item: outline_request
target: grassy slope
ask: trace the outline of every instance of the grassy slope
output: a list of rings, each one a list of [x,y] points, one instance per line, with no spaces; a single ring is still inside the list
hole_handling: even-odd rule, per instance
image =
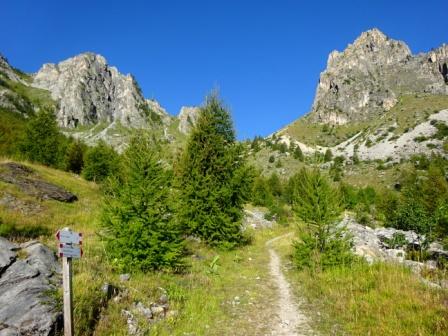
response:
[[[444,95],[426,95],[420,94],[418,95],[405,95],[400,98],[398,103],[390,110],[384,113],[382,117],[369,122],[353,123],[331,127],[325,130],[324,125],[312,123],[308,121],[307,117],[301,118],[286,127],[286,129],[280,133],[285,133],[291,136],[292,138],[310,145],[333,146],[349,138],[358,132],[365,129],[375,130],[377,128],[397,122],[398,126],[394,132],[397,135],[402,134],[406,128],[411,128],[426,120],[430,114],[440,110],[448,108],[448,96]]]
[[[297,296],[306,298],[303,306],[311,311],[310,315],[313,319],[313,327],[324,335],[380,335],[384,336],[446,335],[448,331],[448,291],[430,289],[418,280],[409,270],[398,265],[392,265],[379,263],[372,266],[362,263],[347,267],[342,267],[322,272],[297,271],[289,266],[287,273],[287,277],[290,281]],[[277,249],[281,254],[286,265],[290,264],[291,241],[283,240],[277,244]]]

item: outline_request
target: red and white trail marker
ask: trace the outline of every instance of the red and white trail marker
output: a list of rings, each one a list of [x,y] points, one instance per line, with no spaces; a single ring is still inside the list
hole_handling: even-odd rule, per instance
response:
[[[73,231],[68,228],[63,228],[65,229],[58,230],[56,234],[56,238],[60,243],[69,244],[77,244],[81,245],[82,243],[82,233],[78,233]]]
[[[74,245],[70,244],[66,244],[60,243],[58,249],[58,253],[60,257],[75,258],[81,258],[82,254],[82,248],[79,246]]]

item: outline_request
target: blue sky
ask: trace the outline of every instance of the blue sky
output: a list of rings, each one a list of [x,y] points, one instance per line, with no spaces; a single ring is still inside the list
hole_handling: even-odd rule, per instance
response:
[[[239,139],[272,133],[310,111],[320,72],[324,70],[329,52],[335,49],[342,50],[362,32],[375,26],[391,37],[405,41],[414,53],[428,50],[448,41],[448,1],[430,1],[302,1],[272,0],[170,1],[105,1],[83,0],[69,1],[3,0],[2,5],[2,27],[0,31],[0,50],[14,66],[28,72],[36,72],[43,63],[60,61],[84,51],[100,53],[123,73],[133,73],[147,98],[156,98],[171,114],[177,114],[181,105],[199,105],[213,88],[218,88],[233,115]]]

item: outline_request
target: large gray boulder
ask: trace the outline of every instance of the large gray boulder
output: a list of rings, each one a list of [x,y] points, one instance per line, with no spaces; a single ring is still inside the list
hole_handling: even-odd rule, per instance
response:
[[[13,162],[8,162],[0,164],[0,181],[16,185],[21,191],[27,194],[43,200],[54,200],[71,203],[77,200],[77,196],[61,187],[43,180],[28,167],[24,165]]]
[[[0,262],[3,266],[0,270],[0,336],[11,336],[34,335],[41,336],[54,335],[61,330],[62,314],[59,304],[51,293],[55,293],[60,283],[60,266],[53,252],[43,245],[36,241],[19,246],[12,244],[5,239],[0,237]]]

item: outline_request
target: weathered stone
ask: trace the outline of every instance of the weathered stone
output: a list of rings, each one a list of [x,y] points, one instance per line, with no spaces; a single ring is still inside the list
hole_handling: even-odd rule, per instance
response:
[[[168,296],[166,294],[162,294],[159,299],[158,302],[161,304],[167,304],[168,302]]]
[[[77,196],[58,186],[40,179],[31,169],[21,164],[10,162],[0,164],[0,181],[16,185],[22,191],[27,194],[43,200],[55,200],[63,202],[73,202],[77,200]]]
[[[435,242],[434,242],[430,244],[428,249],[427,250],[428,253],[430,257],[437,259],[441,257],[447,259],[448,259],[448,251],[443,248],[442,244]]]
[[[4,76],[8,79],[14,81],[21,82],[25,84],[22,80],[13,69],[10,65],[8,61],[4,56],[0,54],[0,79],[2,75],[3,76]]]
[[[0,275],[2,274],[4,270],[13,263],[16,258],[16,253],[12,251],[14,250],[16,246],[4,238],[0,236]]]
[[[353,44],[348,46],[343,52],[333,51],[329,56],[326,70],[321,74],[309,120],[332,124],[344,124],[349,122],[370,120],[378,117],[395,105],[399,96],[405,93],[417,93],[448,94],[448,77],[447,73],[448,53],[448,46],[445,45],[426,54],[412,55],[409,48],[404,42],[390,39],[377,29],[373,29],[363,33]]]
[[[249,210],[245,209],[244,212],[243,223],[242,225],[244,229],[250,227],[256,229],[270,228],[275,224],[275,220],[271,221],[265,219],[266,212],[263,211],[259,209],[255,209]]]
[[[188,134],[193,126],[195,125],[199,116],[199,111],[201,110],[197,107],[187,107],[183,106],[180,111],[179,116],[178,114],[179,124],[178,129],[181,133],[186,134]]]
[[[124,308],[121,313],[122,313],[122,316],[126,318],[128,329],[128,334],[131,335],[141,335],[141,333],[139,329],[137,320],[136,319],[132,313],[128,310],[124,310]]]
[[[117,121],[126,126],[139,127],[146,125],[148,121],[146,117],[144,108],[146,103],[137,84],[131,75],[123,75],[114,67],[109,66],[103,56],[92,53],[84,53],[56,64],[44,64],[34,78],[33,85],[50,91],[53,99],[59,102],[59,109],[56,116],[61,127],[75,127],[79,125],[89,125],[101,122],[111,123]]]
[[[163,307],[159,305],[152,305],[151,307],[151,311],[154,316],[159,316],[163,314],[164,314],[165,310],[164,307]]]
[[[140,314],[145,317],[148,321],[152,319],[153,317],[153,313],[151,309],[151,308],[146,307],[140,302],[139,302],[135,305],[134,309]]]
[[[48,293],[56,290],[55,283],[59,282],[59,278],[60,266],[51,250],[39,243],[34,243],[27,246],[24,250],[26,257],[25,259],[19,259],[15,258],[12,263],[5,268],[0,274],[0,326],[6,326],[6,328],[0,332],[0,335],[53,335],[57,330],[61,330],[61,321],[62,313],[56,309],[57,305],[54,298],[48,296]],[[7,248],[16,250],[19,249],[16,245],[10,244]],[[0,239],[0,243],[2,247],[8,246],[4,239]]]
[[[105,295],[107,300],[109,300],[114,297],[116,297],[119,293],[119,288],[109,283],[104,283],[102,287],[102,291]]]

